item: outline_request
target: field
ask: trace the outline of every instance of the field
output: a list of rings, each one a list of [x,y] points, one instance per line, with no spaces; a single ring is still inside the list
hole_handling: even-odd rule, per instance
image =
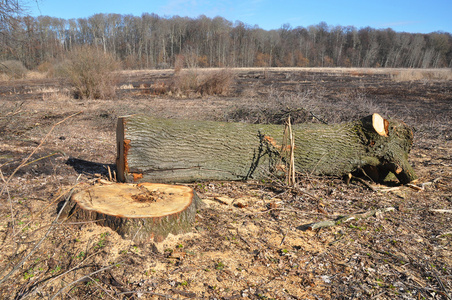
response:
[[[65,82],[57,79],[29,79],[0,82],[0,187],[0,299],[365,299],[452,299],[452,82],[449,70],[341,69],[233,69],[234,83],[227,95],[171,95],[160,93],[173,74],[172,70],[121,71],[116,100],[82,100],[73,98]],[[108,169],[113,170],[116,155],[115,132],[117,116],[141,113],[168,118],[247,122],[281,123],[288,112],[296,122],[347,122],[376,112],[389,118],[398,118],[414,128],[414,144],[409,159],[419,178],[412,186],[401,186],[394,182],[381,186],[364,179],[347,182],[341,178],[300,174],[297,188],[290,188],[277,178],[256,182],[199,182],[191,184],[203,201],[191,233],[169,237],[161,243],[136,243],[121,238],[115,231],[89,222],[78,223],[56,219],[58,205],[76,185],[110,179]],[[335,226],[311,230],[306,225],[347,215],[356,217]],[[360,213],[369,213],[364,219]]]

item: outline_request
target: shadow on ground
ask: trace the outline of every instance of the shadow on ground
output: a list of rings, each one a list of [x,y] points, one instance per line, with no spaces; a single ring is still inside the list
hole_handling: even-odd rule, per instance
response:
[[[108,170],[110,167],[110,172],[116,171],[116,165],[114,164],[105,164],[94,162],[89,161],[72,157],[71,157],[64,163],[69,166],[73,167],[76,172],[80,174],[89,175],[95,176],[95,174],[99,174],[103,176],[109,177],[110,175]]]

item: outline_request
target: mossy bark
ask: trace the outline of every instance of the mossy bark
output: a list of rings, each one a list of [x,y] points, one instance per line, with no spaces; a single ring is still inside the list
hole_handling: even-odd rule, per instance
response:
[[[240,180],[265,178],[279,170],[281,146],[283,138],[284,127],[280,125],[270,125],[165,119],[161,119],[140,115],[119,117],[117,131],[117,143],[118,147],[117,166],[119,179],[128,182],[191,182],[199,180]],[[396,120],[389,120],[387,127],[388,133],[386,137],[377,133],[372,125],[372,115],[360,120],[342,124],[327,125],[321,124],[301,124],[292,126],[295,139],[295,167],[298,172],[319,175],[332,175],[341,176],[366,166],[374,166],[394,173],[403,184],[417,178],[407,159],[413,139],[412,130],[404,123]]]

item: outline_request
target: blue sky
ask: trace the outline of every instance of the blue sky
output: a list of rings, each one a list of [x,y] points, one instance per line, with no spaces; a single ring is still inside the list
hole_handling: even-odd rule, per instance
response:
[[[241,21],[252,26],[257,25],[265,30],[278,29],[284,24],[289,24],[293,27],[315,25],[323,21],[330,25],[354,26],[360,28],[369,26],[373,28],[391,28],[397,32],[427,33],[438,31],[452,32],[452,0],[344,0],[340,1],[328,0],[298,0],[275,1],[265,0],[162,0],[158,1],[154,0],[79,0],[75,1],[53,0],[37,0],[37,5],[34,0],[28,0],[28,11],[33,16],[45,15],[67,19],[76,18],[85,18],[97,13],[107,13],[130,14],[138,16],[146,12],[168,17],[176,15],[193,18],[203,15],[211,18],[220,16],[230,21]]]

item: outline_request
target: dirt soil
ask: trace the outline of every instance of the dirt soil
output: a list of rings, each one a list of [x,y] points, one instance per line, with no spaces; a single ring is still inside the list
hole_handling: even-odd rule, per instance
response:
[[[122,72],[116,100],[73,100],[65,83],[54,79],[24,80],[0,82],[0,179],[2,192],[0,199],[0,299],[326,299],[452,299],[452,82],[424,80],[399,82],[392,80],[390,73],[370,70],[346,71],[289,69],[237,69],[235,83],[228,96],[178,97],[158,94],[153,87],[162,85],[173,74],[171,70]],[[169,118],[255,122],[257,114],[271,114],[276,108],[293,110],[298,107],[313,111],[315,116],[330,121],[347,121],[374,112],[404,121],[414,129],[415,141],[409,159],[420,179],[411,186],[401,186],[394,182],[382,185],[356,179],[348,183],[341,178],[300,175],[298,188],[289,188],[275,178],[260,182],[198,182],[191,184],[203,201],[191,233],[169,237],[161,243],[138,243],[122,239],[115,231],[92,222],[55,221],[58,203],[68,197],[75,186],[110,179],[108,169],[113,170],[116,155],[115,132],[117,116],[140,113]],[[347,215],[355,217],[334,226],[310,230],[309,224]],[[356,214],[371,212],[365,219]]]

